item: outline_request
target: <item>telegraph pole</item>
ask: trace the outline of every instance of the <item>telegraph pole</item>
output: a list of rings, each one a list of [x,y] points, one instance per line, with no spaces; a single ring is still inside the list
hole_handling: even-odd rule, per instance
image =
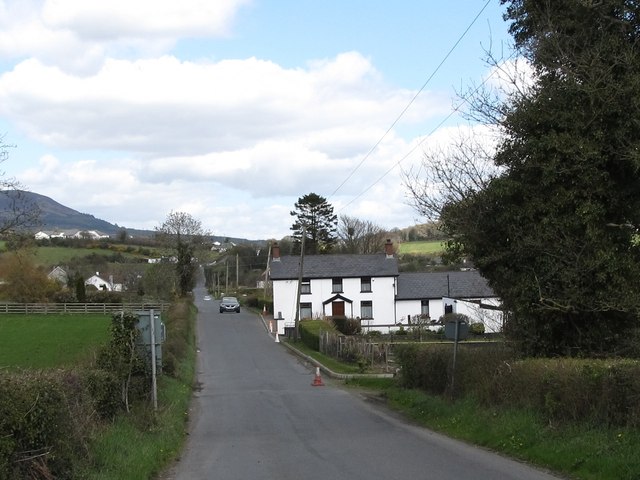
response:
[[[301,244],[301,249],[299,269],[297,291],[296,301],[295,324],[295,340],[297,341],[299,338],[300,302],[301,290],[301,285],[303,274],[304,252],[305,248],[306,228],[307,227],[303,226]]]

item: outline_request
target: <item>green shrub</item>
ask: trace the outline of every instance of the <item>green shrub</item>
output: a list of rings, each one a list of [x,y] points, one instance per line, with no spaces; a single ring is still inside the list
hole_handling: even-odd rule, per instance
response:
[[[474,335],[484,335],[485,331],[485,326],[484,324],[479,322],[474,322],[476,323],[471,323],[469,326],[469,334]]]
[[[329,323],[323,320],[304,320],[299,322],[299,326],[300,338],[305,345],[314,350],[319,351],[319,336],[321,331],[335,331],[335,328]]]
[[[399,336],[407,335],[408,333],[408,332],[404,327],[403,325],[400,325],[399,329],[393,333],[396,335],[401,335]]]
[[[564,359],[529,359],[504,364],[495,378],[491,401],[497,403],[508,404],[531,409],[542,413],[549,422],[563,422],[584,421],[599,425],[640,427],[640,362],[635,360]]]
[[[349,318],[345,316],[331,316],[327,317],[327,321],[331,322],[339,332],[345,335],[353,335],[361,333],[361,323],[359,319]]]
[[[97,367],[113,374],[119,383],[119,390],[121,394],[122,405],[125,410],[129,411],[130,400],[142,399],[150,392],[150,362],[147,356],[145,348],[137,345],[139,333],[136,327],[138,316],[130,312],[123,312],[112,315],[111,338],[109,344],[105,346],[98,352]]]
[[[418,388],[436,395],[441,395],[455,393],[456,395],[467,394],[489,396],[492,389],[494,374],[507,359],[511,359],[513,355],[509,349],[502,345],[495,345],[489,344],[475,347],[462,344],[458,346],[455,374],[455,392],[450,391],[453,357],[453,344],[408,344],[396,346],[395,354],[401,369],[400,379],[403,385],[410,388]]]
[[[81,441],[82,433],[75,430],[82,426],[77,420],[83,416],[77,413],[82,404],[82,396],[78,397],[76,389],[79,383],[74,375],[63,372],[26,372],[0,373],[0,444],[0,479],[27,478],[72,478],[75,466],[80,460],[84,451]]]
[[[122,396],[121,385],[116,375],[112,372],[100,369],[92,369],[85,372],[84,379],[88,393],[90,394],[95,411],[102,419],[113,419],[120,410],[122,406]]]

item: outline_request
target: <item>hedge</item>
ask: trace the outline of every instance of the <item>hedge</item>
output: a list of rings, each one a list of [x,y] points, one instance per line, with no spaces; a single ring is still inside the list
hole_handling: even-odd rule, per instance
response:
[[[640,361],[628,359],[585,359],[565,358],[543,359],[518,359],[507,346],[495,344],[477,347],[460,344],[454,373],[452,369],[453,345],[422,345],[410,344],[396,346],[396,357],[400,367],[400,381],[406,388],[418,388],[435,395],[446,395],[456,397],[473,396],[488,406],[510,406],[534,410],[544,416],[549,423],[581,421],[596,425],[640,427]],[[455,376],[455,392],[451,388],[452,372]]]

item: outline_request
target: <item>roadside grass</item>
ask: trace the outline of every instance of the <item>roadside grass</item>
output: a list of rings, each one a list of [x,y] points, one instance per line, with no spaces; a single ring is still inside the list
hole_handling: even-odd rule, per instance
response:
[[[412,242],[403,242],[399,244],[398,249],[398,254],[404,255],[407,254],[418,254],[422,255],[439,253],[444,250],[443,243],[440,241],[414,241]]]
[[[286,339],[280,341],[286,342],[291,346],[302,353],[318,361],[330,370],[336,373],[347,374],[361,373],[360,368],[356,365],[347,364],[336,360],[330,357],[308,347],[304,342]]]
[[[475,444],[526,462],[581,480],[637,480],[640,476],[640,458],[637,453],[640,448],[640,430],[627,428],[598,428],[587,425],[551,425],[543,421],[535,414],[529,411],[513,409],[490,409],[469,398],[454,401],[426,394],[422,391],[399,388],[395,379],[373,379],[359,378],[345,381],[349,387],[363,389],[381,396],[385,399],[389,407],[400,412],[413,421],[420,425],[464,441]]]
[[[171,325],[167,320],[167,338],[181,337],[180,357],[176,362],[174,376],[163,375],[158,378],[158,410],[154,413],[149,404],[139,405],[131,413],[119,416],[114,423],[103,428],[90,445],[91,466],[81,477],[90,480],[133,480],[153,478],[179,457],[184,442],[195,373],[196,356],[195,335],[194,329],[196,310],[192,303],[186,301],[172,312]]]
[[[129,415],[122,415],[93,441],[90,447],[93,459],[91,469],[82,476],[88,480],[133,480],[153,478],[180,455],[185,436],[186,423],[192,391],[191,385],[181,380],[163,376],[158,380],[158,411],[154,413],[150,410],[142,411],[139,407]]]
[[[91,357],[97,347],[109,341],[110,316],[93,314],[79,315],[2,315],[0,317],[0,367],[6,367],[43,369],[75,366]]]

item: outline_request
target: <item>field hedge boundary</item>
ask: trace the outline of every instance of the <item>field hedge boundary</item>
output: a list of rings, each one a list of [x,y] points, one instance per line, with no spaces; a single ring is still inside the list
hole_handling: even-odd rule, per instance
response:
[[[456,398],[472,395],[484,405],[491,407],[511,407],[529,409],[538,413],[549,423],[581,422],[598,426],[635,427],[640,427],[640,361],[631,359],[597,359],[551,358],[518,359],[507,346],[491,346],[473,347],[460,344],[456,360],[455,371],[452,370],[452,345],[426,345],[409,344],[396,346],[396,358],[400,368],[400,381],[403,386],[423,390],[431,394]]]

